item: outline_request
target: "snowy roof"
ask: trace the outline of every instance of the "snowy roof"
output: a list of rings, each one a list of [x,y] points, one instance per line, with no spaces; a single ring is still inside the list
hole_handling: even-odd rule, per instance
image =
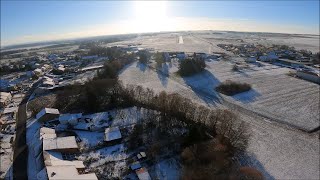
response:
[[[43,150],[51,150],[68,149],[73,149],[78,148],[78,146],[76,142],[75,136],[70,136],[66,137],[59,137],[53,138],[43,139]]]
[[[59,116],[59,120],[60,122],[64,121],[68,121],[73,119],[77,119],[82,117],[82,113],[77,113],[79,114],[62,114]]]
[[[138,169],[140,170],[136,170],[136,174],[137,174],[139,180],[151,180],[151,178],[146,168],[143,167],[143,168]]]
[[[122,137],[121,134],[121,133],[118,127],[112,127],[110,128],[106,128],[105,131],[105,141],[110,141],[114,140],[119,139]]]
[[[141,168],[141,164],[139,162],[135,162],[131,164],[130,168],[133,170],[135,170]]]
[[[79,174],[78,171],[75,166],[69,165],[62,165],[60,166],[46,166],[47,174],[49,180],[62,180],[60,179],[67,180],[72,180],[76,179],[79,180],[97,180],[97,178],[95,174],[94,173],[86,174]]]
[[[38,119],[44,115],[47,114],[57,114],[58,115],[59,114],[59,110],[58,109],[50,108],[45,108],[41,110],[36,116],[37,120]]]
[[[11,94],[6,92],[0,92],[0,102],[4,102],[8,99],[11,98]]]
[[[44,162],[45,166],[55,166],[70,165],[75,166],[77,169],[82,168],[80,169],[85,168],[85,167],[82,161],[74,160],[76,161],[71,161],[63,160],[62,154],[59,152],[48,151],[44,151],[43,154]]]
[[[4,109],[2,114],[5,114],[17,112],[18,108],[19,107],[13,107],[9,108],[6,108]]]

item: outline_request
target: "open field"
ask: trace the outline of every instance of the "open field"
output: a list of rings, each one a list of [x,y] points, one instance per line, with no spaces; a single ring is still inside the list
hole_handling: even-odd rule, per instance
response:
[[[319,178],[319,143],[317,134],[312,135],[286,127],[280,126],[276,123],[270,121],[257,116],[251,116],[240,111],[241,119],[249,123],[251,134],[250,142],[247,153],[249,157],[244,159],[240,158],[243,163],[248,165],[257,167],[269,179],[283,179],[302,178],[315,179]],[[220,79],[207,79],[197,80],[197,77],[189,78],[192,80],[186,80],[185,84],[179,81],[185,81],[176,77],[167,77],[141,65],[135,63],[126,68],[120,75],[120,79],[126,84],[142,85],[142,86],[154,89],[158,92],[164,90],[173,93],[177,93],[194,100],[199,103],[206,104],[212,107],[226,107],[218,102],[220,98],[218,94],[216,101],[212,101],[213,98],[205,97],[203,93],[197,91],[197,88],[203,87],[206,90],[212,89],[216,84],[228,78]],[[296,79],[283,75],[283,79],[288,78],[292,80],[288,83],[295,83],[297,82],[309,84],[310,88],[316,88],[313,84]],[[269,83],[264,86],[259,85],[259,79],[254,81],[258,84],[253,86],[256,90],[260,86],[261,89],[268,87],[273,88]],[[282,74],[287,70],[282,68],[274,68],[274,76],[278,74]],[[216,64],[225,63],[228,68],[227,62],[214,62],[208,66]],[[289,106],[274,104],[276,106],[290,109]],[[258,98],[262,100],[268,98],[267,94]],[[244,76],[244,75],[235,73],[234,78]],[[293,99],[289,104],[295,106],[296,101]],[[313,104],[319,102],[311,98],[310,102]],[[207,71],[204,77],[208,77],[211,73]],[[226,71],[224,77],[229,73],[234,74],[230,71]],[[274,96],[273,101],[277,102],[278,98]],[[280,85],[274,86],[280,89]],[[309,116],[303,112],[302,115]],[[220,68],[217,64],[216,69]],[[285,80],[279,82],[285,83]],[[299,98],[304,98],[299,96],[295,95]],[[288,112],[294,113],[294,110]],[[221,73],[219,76],[223,76]],[[314,98],[320,98],[315,96]]]

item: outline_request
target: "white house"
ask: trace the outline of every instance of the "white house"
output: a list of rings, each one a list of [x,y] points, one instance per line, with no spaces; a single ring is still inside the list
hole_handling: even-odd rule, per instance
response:
[[[36,119],[41,122],[43,122],[47,121],[52,120],[59,117],[60,114],[58,109],[50,108],[46,108],[42,109],[36,116]]]

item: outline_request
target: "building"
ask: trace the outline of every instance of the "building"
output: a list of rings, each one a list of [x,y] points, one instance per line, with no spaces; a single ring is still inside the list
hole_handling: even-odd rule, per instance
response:
[[[139,180],[151,180],[151,178],[149,174],[147,169],[143,167],[137,170],[136,171],[136,175],[137,175]]]
[[[111,128],[106,128],[105,131],[105,136],[104,140],[108,142],[118,140],[122,138],[121,133],[119,127],[109,127]]]
[[[178,58],[180,60],[184,60],[186,58],[186,54],[183,52],[177,52],[176,54],[176,58]]]
[[[296,74],[298,77],[306,80],[309,81],[319,84],[320,84],[320,76],[319,72],[318,74],[314,72],[308,71],[298,70],[296,73]]]
[[[59,117],[59,122],[62,124],[67,124],[65,125],[69,124],[74,126],[74,125],[78,124],[79,120],[81,120],[82,116],[82,113],[77,113],[79,114],[61,114]]]
[[[252,56],[247,58],[246,57],[245,62],[253,63],[251,62],[256,62],[257,58],[256,60],[256,57]]]
[[[35,69],[33,72],[37,77],[38,75],[38,77],[43,75],[43,71],[39,68]]]
[[[11,101],[12,97],[10,93],[4,92],[0,92],[0,107],[4,107]]]
[[[63,153],[72,153],[77,152],[69,149],[78,149],[74,136],[64,137],[57,137],[54,129],[43,127],[38,130],[33,145],[34,149],[40,148],[35,153],[36,163],[36,168],[39,172],[37,174],[37,179],[60,180],[62,179],[67,180],[75,179],[84,180],[97,180],[97,176],[93,173],[85,174],[85,167],[82,161],[76,160],[69,160],[65,158]]]
[[[48,138],[41,140],[43,141],[42,143],[43,151],[53,150],[57,152],[70,153],[75,153],[79,152],[79,148],[76,141],[75,136],[68,136],[66,137],[62,137]]]
[[[45,122],[51,120],[52,120],[59,117],[60,114],[58,109],[50,108],[46,108],[42,109],[36,116],[36,119],[41,122]]]

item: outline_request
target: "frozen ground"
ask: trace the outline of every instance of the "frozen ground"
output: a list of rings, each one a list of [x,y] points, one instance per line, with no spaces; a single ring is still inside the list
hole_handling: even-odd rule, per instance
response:
[[[150,175],[152,178],[153,179],[164,180],[168,180],[179,179],[180,175],[180,165],[178,161],[174,158],[169,158],[171,159],[164,160],[156,164],[150,168]]]
[[[252,117],[242,114],[240,119],[242,119],[250,124],[251,135],[247,151],[248,155],[239,157],[242,164],[257,168],[262,172],[267,179],[319,179],[320,173],[319,167],[320,167],[319,161],[320,157],[319,137],[319,133],[311,134],[302,133],[296,130],[280,127],[276,123],[272,123],[265,119],[262,119],[258,117]]]
[[[311,130],[319,126],[319,89],[319,85],[288,76],[289,69],[280,67],[273,65],[264,63],[261,67],[254,65],[249,65],[249,68],[236,72],[232,71],[232,64],[224,61],[212,61],[207,63],[206,71],[191,77],[179,78],[169,69],[177,69],[174,61],[171,66],[167,65],[167,73],[170,74],[170,78],[152,70],[138,63],[134,64],[129,67],[120,75],[120,79],[126,84],[135,84],[154,89],[157,93],[163,90],[173,93],[178,93],[186,97],[215,106],[220,106],[221,97],[222,98],[252,111],[268,116],[273,119],[305,130]],[[214,88],[222,82],[228,80],[250,83],[253,88],[251,91],[236,95],[231,98],[221,95],[214,91]],[[211,96],[209,100],[202,96]]]
[[[224,106],[219,103],[219,94],[216,95],[217,100],[213,102],[214,98],[205,96],[214,93],[212,90],[216,85],[225,80],[230,79],[246,82],[253,84],[253,90],[247,93],[232,97],[230,100],[243,106],[258,108],[264,111],[271,111],[272,114],[278,113],[279,117],[287,116],[292,120],[297,119],[301,120],[297,122],[310,127],[313,123],[317,123],[317,109],[312,109],[308,104],[319,108],[319,86],[308,82],[290,77],[284,74],[289,71],[288,69],[266,64],[261,67],[257,67],[253,66],[249,69],[242,72],[231,72],[232,64],[224,61],[214,61],[207,63],[208,67],[206,72],[190,78],[180,78],[173,75],[169,78],[137,63],[131,65],[120,74],[120,79],[126,84],[131,84],[140,85],[153,89],[157,92],[163,90],[173,93],[178,93],[195,101],[195,102],[207,104],[214,107],[219,106]],[[278,179],[306,179],[319,179],[319,142],[317,136],[290,129],[257,116],[249,116],[240,112],[243,120],[248,121],[251,126],[252,135],[250,141],[248,152],[252,157],[246,160],[248,164],[258,167],[264,173],[266,177]],[[267,102],[271,104],[262,105]]]

